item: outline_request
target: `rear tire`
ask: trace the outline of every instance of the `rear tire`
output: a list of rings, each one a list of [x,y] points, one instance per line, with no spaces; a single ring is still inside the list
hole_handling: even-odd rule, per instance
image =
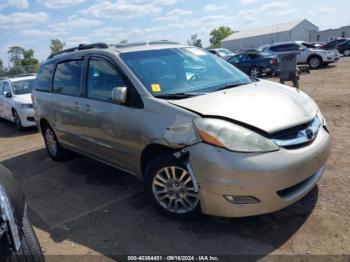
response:
[[[60,144],[52,128],[47,124],[45,126],[44,124],[42,131],[45,143],[46,149],[50,157],[55,161],[62,161],[66,160],[70,157],[71,153],[71,152],[63,148]]]
[[[343,54],[345,55],[343,56],[350,56],[350,49],[346,49]]]
[[[201,210],[199,200],[199,193],[197,189],[196,181],[193,181],[192,177],[185,164],[169,153],[158,157],[149,163],[146,169],[144,183],[145,187],[145,191],[149,200],[156,209],[163,214],[169,217],[177,219],[188,219],[199,215]]]
[[[260,69],[257,67],[253,66],[250,70],[250,76],[255,77],[261,77],[262,73]]]

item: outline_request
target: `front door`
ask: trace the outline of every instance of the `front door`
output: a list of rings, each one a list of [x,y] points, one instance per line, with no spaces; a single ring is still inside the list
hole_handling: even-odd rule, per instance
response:
[[[120,105],[112,102],[112,89],[118,87],[126,87],[130,90],[128,82],[117,67],[111,62],[99,57],[90,57],[88,61],[86,76],[86,87],[85,98],[79,103],[80,113],[78,135],[84,139],[85,143],[84,149],[87,154],[122,168],[133,171],[132,159],[135,151],[139,144],[137,138],[141,137],[141,131],[137,129],[137,122],[142,110],[129,105]]]

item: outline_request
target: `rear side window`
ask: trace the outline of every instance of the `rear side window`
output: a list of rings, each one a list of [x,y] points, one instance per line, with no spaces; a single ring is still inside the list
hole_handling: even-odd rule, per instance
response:
[[[90,60],[89,63],[88,73],[87,88],[87,97],[91,98],[108,101],[112,101],[112,90],[117,87],[121,87],[126,86],[123,80],[121,75],[111,64],[106,61],[98,60]]]
[[[81,76],[83,60],[77,60],[75,61],[64,62],[57,64],[53,82],[53,92],[63,94],[75,96],[80,96],[80,90]]]
[[[281,51],[285,51],[285,45],[277,45],[279,46],[274,46],[270,47],[270,50],[273,51],[277,52]]]
[[[51,90],[51,83],[53,70],[54,68],[54,64],[44,64],[40,69],[38,74],[36,78],[35,85],[34,83],[35,90],[40,91],[50,92]]]

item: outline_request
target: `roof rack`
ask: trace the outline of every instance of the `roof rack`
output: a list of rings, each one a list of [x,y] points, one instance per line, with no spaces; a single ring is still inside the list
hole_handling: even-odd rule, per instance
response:
[[[22,74],[17,75],[14,77],[23,77],[32,76],[36,76],[36,73],[24,73]]]
[[[148,45],[152,45],[169,44],[180,44],[179,42],[175,42],[167,40],[161,40],[157,41],[153,41],[137,42],[121,44],[112,44],[111,46],[118,48],[132,47],[137,46]]]
[[[56,53],[50,55],[48,58],[49,59],[53,58],[53,57],[58,55],[61,54],[73,52],[81,50],[83,50],[95,48],[104,49],[108,48],[108,45],[105,43],[95,43],[91,44],[79,44],[79,46],[63,50]]]

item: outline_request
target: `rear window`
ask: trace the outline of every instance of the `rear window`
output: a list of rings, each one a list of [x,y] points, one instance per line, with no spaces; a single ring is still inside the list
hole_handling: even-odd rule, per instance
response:
[[[51,83],[54,66],[53,64],[44,64],[40,69],[37,75],[36,80],[34,85],[35,89],[35,90],[40,91],[50,92],[51,90]]]
[[[80,87],[82,67],[83,60],[77,60],[75,61],[64,62],[57,64],[53,82],[53,92],[63,94],[75,96],[80,96]]]

